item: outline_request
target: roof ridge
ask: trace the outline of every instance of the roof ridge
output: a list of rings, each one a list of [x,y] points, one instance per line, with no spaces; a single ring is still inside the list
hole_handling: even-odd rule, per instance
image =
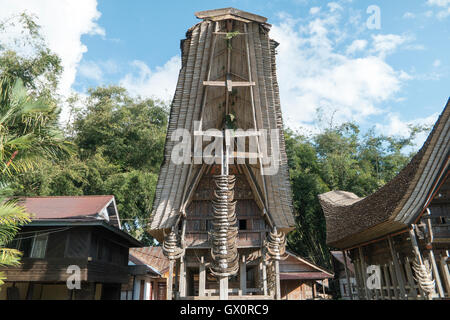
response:
[[[80,195],[78,196],[16,196],[13,198],[27,199],[38,198],[75,198],[94,197],[114,197],[114,195]]]

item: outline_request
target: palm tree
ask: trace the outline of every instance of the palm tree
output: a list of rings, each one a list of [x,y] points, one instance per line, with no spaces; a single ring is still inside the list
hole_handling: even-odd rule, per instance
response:
[[[58,110],[55,104],[44,99],[34,98],[28,92],[20,79],[12,81],[10,77],[0,77],[0,266],[19,265],[21,254],[18,250],[7,248],[8,243],[12,241],[22,225],[30,221],[30,217],[24,208],[14,199],[9,198],[10,192],[7,185],[15,175],[30,171],[39,166],[40,159],[47,158],[57,159],[72,153],[71,143],[66,142],[57,125],[57,118]],[[3,283],[4,277],[0,272],[0,287]]]

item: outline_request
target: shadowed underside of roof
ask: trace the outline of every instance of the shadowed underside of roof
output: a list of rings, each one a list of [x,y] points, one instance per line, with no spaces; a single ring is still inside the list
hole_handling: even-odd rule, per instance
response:
[[[448,164],[450,145],[450,99],[428,138],[419,152],[415,155],[407,166],[392,180],[372,195],[362,199],[351,193],[342,191],[334,191],[319,195],[319,199],[326,219],[327,231],[327,244],[339,248],[347,248],[366,241],[372,240],[403,229],[415,220],[422,211],[437,181],[443,172],[448,171]]]
[[[207,101],[203,103],[205,88],[202,81],[207,80],[209,61],[216,66],[211,71],[211,80],[225,80],[225,74],[219,66],[220,59],[226,59],[227,43],[222,39],[214,45],[214,34],[217,22],[206,19],[209,13],[198,13],[197,15],[205,20],[191,28],[182,42],[182,64],[174,97],[171,107],[169,123],[165,146],[164,159],[158,179],[153,210],[151,215],[150,232],[154,235],[171,228],[178,219],[184,199],[184,188],[192,182],[192,174],[200,171],[201,165],[182,164],[178,166],[171,161],[171,154],[175,143],[170,138],[174,130],[182,128],[187,129],[192,135],[194,130],[194,121],[198,121],[202,114],[203,131],[212,128],[221,129],[224,111],[218,106],[224,95],[224,88],[209,88]],[[278,229],[291,229],[294,224],[292,198],[283,135],[282,131],[283,127],[275,63],[275,50],[277,43],[268,37],[268,24],[256,22],[255,20],[247,23],[252,78],[255,83],[254,96],[257,112],[258,129],[279,129],[281,159],[279,161],[279,174],[262,178],[258,168],[250,168],[260,187],[265,182],[267,189],[268,211]],[[237,127],[247,131],[253,122],[250,103],[250,92],[248,88],[236,87],[235,101],[233,107],[236,114]],[[231,66],[232,81],[239,81],[249,78],[247,60],[244,55],[245,42],[243,36],[233,37],[232,61],[239,61]],[[212,47],[216,48],[213,56],[211,52]],[[240,20],[240,28],[244,28]]]

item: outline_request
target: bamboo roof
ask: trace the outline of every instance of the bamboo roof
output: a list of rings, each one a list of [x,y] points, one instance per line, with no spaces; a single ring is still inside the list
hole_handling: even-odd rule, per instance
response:
[[[319,199],[326,219],[327,229],[327,243],[331,246],[338,248],[347,248],[388,235],[406,228],[418,218],[425,209],[440,180],[444,179],[448,171],[450,146],[450,99],[423,146],[410,162],[399,174],[383,187],[371,195],[365,198],[359,198],[352,193],[341,191],[334,191],[319,195]]]
[[[230,71],[227,76],[225,69],[228,45],[224,38],[226,21],[213,21],[207,17],[216,15],[216,10],[197,13],[197,17],[206,19],[188,30],[185,40],[181,41],[182,64],[174,97],[171,107],[163,161],[157,185],[149,232],[158,239],[162,239],[162,232],[174,226],[180,215],[180,210],[185,200],[186,187],[192,185],[196,175],[202,173],[202,165],[186,164],[176,165],[171,160],[171,155],[174,145],[170,138],[175,129],[184,128],[194,134],[194,121],[201,121],[203,130],[214,128],[221,129],[225,113],[223,104],[225,87],[208,87],[204,84],[208,80],[225,83],[230,75],[233,82],[246,81],[252,84],[254,96],[251,96],[249,87],[241,86],[233,87],[231,107],[236,119],[236,127],[245,130],[252,129],[255,120],[259,129],[279,129],[279,139],[281,157],[277,160],[280,168],[277,176],[261,175],[259,168],[249,167],[249,175],[254,177],[257,187],[261,190],[266,187],[267,212],[279,230],[288,231],[294,227],[293,207],[283,132],[283,125],[276,72],[275,49],[278,44],[268,36],[269,28],[264,19],[255,15],[253,20],[244,12],[233,9],[219,9],[246,18],[249,22],[235,20],[232,29],[240,34],[232,39],[232,49],[229,59],[233,61]],[[253,116],[250,101],[254,98],[256,120]],[[269,157],[272,142],[268,141]]]

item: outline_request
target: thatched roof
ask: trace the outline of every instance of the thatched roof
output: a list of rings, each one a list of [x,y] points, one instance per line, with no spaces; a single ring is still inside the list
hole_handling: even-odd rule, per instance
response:
[[[357,244],[376,239],[386,235],[406,228],[409,224],[413,223],[423,211],[428,200],[435,189],[437,182],[444,176],[449,164],[450,136],[450,100],[449,100],[428,138],[419,152],[415,155],[407,166],[392,180],[372,195],[362,199],[351,193],[342,191],[334,191],[319,195],[319,199],[325,215],[327,227],[327,244],[339,248],[348,248]]]
[[[249,169],[257,181],[258,186],[262,191],[264,183],[267,188],[267,211],[277,228],[288,232],[294,226],[293,209],[283,131],[283,127],[275,62],[275,50],[277,43],[269,38],[268,33],[269,25],[265,23],[265,18],[229,8],[218,10],[221,12],[209,11],[196,14],[205,20],[188,30],[185,40],[181,41],[182,57],[182,64],[174,97],[171,108],[163,162],[158,180],[149,230],[157,239],[162,239],[162,231],[170,229],[176,222],[180,214],[180,208],[185,201],[186,187],[190,185],[202,166],[187,164],[176,165],[171,160],[171,155],[174,145],[170,138],[175,129],[184,128],[193,134],[194,130],[194,121],[202,120],[202,130],[213,128],[221,129],[225,113],[223,105],[224,95],[224,87],[209,87],[206,96],[204,81],[226,81],[227,43],[224,38],[224,19],[235,19],[233,30],[239,31],[240,35],[232,38],[231,65],[232,81],[243,81],[250,78],[256,83],[253,87],[255,112],[258,129],[281,129],[279,137],[281,157],[279,161],[280,170],[276,176],[262,176],[258,168],[250,167]],[[237,128],[245,130],[253,128],[254,120],[252,111],[250,91],[248,87],[233,87],[232,111],[235,115]],[[247,46],[250,57],[246,56]],[[236,18],[245,18],[246,22]]]

